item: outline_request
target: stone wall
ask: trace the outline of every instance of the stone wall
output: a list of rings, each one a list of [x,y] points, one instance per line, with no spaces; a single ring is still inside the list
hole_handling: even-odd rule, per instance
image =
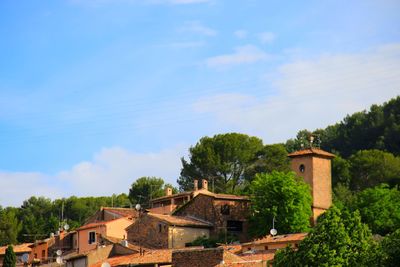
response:
[[[127,231],[127,237],[128,241],[134,243],[139,244],[145,247],[152,248],[168,248],[168,227],[155,218],[147,215],[143,214],[135,222]],[[159,226],[161,223],[161,227]]]

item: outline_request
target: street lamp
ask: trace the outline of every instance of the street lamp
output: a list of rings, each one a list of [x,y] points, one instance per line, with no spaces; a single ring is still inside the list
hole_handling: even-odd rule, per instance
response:
[[[140,204],[136,204],[135,207],[135,208],[138,212],[139,213],[138,220],[138,231],[139,247],[139,251],[140,255],[142,255],[141,240],[140,235],[139,237],[140,231],[140,219],[141,209],[142,209]]]

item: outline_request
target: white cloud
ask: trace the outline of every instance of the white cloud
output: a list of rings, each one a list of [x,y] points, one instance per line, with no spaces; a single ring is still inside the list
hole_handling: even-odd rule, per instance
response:
[[[311,129],[322,128],[339,121],[347,114],[365,109],[375,103],[381,103],[400,94],[400,44],[379,47],[362,53],[348,54],[334,54],[322,55],[314,59],[300,60],[281,65],[275,73],[269,74],[265,82],[265,94],[256,95],[236,94],[217,95],[201,99],[193,105],[195,111],[215,116],[220,126],[227,130],[244,132],[262,137],[267,142],[281,142],[294,136],[298,130],[306,128]],[[272,88],[275,94],[267,96]]]
[[[243,30],[238,30],[234,32],[234,34],[237,38],[242,39],[246,38],[247,36],[247,31]]]
[[[213,29],[203,25],[201,22],[197,21],[188,21],[184,23],[184,25],[180,28],[177,30],[181,32],[186,32],[199,34],[207,36],[215,36],[217,33],[217,31]]]
[[[211,57],[206,60],[206,64],[210,67],[226,67],[236,65],[253,63],[267,59],[268,55],[263,51],[257,47],[253,45],[246,45],[244,46],[236,47],[235,52],[231,54],[227,54]]]
[[[127,193],[132,183],[138,178],[144,176],[155,176],[164,178],[167,183],[176,184],[176,180],[179,175],[181,166],[180,157],[186,154],[187,147],[180,145],[173,148],[151,153],[135,153],[119,147],[106,148],[97,153],[91,161],[82,162],[75,165],[69,170],[62,171],[54,175],[46,175],[41,173],[17,172],[0,172],[0,188],[2,188],[0,198],[0,205],[7,206],[18,206],[22,204],[22,201],[32,196],[43,196],[52,198],[59,197],[67,197],[72,195],[81,196],[93,196],[110,195],[114,193]]]
[[[270,32],[262,32],[257,35],[259,39],[262,44],[270,44],[274,41],[276,37],[274,33]]]

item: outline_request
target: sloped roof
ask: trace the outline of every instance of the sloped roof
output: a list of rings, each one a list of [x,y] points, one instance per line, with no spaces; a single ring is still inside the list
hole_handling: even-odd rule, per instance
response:
[[[28,253],[32,251],[31,247],[30,246],[34,243],[22,243],[24,244],[14,245],[13,244],[13,249],[14,253]],[[0,247],[0,255],[4,255],[7,248],[8,248],[8,244],[7,246],[4,246]]]
[[[185,226],[190,227],[188,226],[197,227],[205,227],[207,228],[212,227],[212,224],[207,222],[198,220],[194,218],[179,216],[166,215],[153,213],[147,213],[148,216],[151,216],[171,225],[181,226]]]
[[[276,250],[264,250],[260,251],[255,251],[245,252],[241,254],[237,255],[244,260],[249,261],[254,261],[259,260],[266,261],[273,260],[275,255]]]
[[[135,218],[138,217],[138,212],[136,209],[132,208],[124,208],[106,207],[102,207],[101,209],[105,211],[111,212],[119,215],[125,217],[131,217]]]
[[[183,192],[171,195],[162,196],[157,198],[151,199],[150,202],[156,202],[172,198],[184,197],[185,196],[191,195],[194,191],[186,191],[188,192]]]
[[[92,265],[91,267],[101,267],[103,262],[108,262],[112,267],[117,266],[129,265],[142,264],[149,264],[172,263],[172,249],[159,249],[161,250],[156,250],[146,251],[143,256],[138,253],[127,255],[112,257],[105,260]]]
[[[78,231],[92,228],[104,226],[110,223],[120,220],[129,220],[125,217],[120,217],[122,218],[113,219],[115,220],[105,221],[95,222],[83,225],[80,227],[76,229]]]
[[[300,241],[304,239],[307,235],[307,233],[296,233],[294,234],[279,235],[275,236],[269,235],[260,239],[255,240],[250,242],[244,243],[241,245],[263,244],[265,244],[282,243],[289,242]]]
[[[293,152],[288,154],[288,157],[295,157],[309,155],[313,155],[330,158],[334,158],[336,156],[333,154],[317,148],[307,148],[309,149],[305,149]]]
[[[242,248],[242,245],[240,244],[231,244],[225,245],[226,244],[220,246],[220,247],[232,253],[236,254],[240,252],[241,252]]]

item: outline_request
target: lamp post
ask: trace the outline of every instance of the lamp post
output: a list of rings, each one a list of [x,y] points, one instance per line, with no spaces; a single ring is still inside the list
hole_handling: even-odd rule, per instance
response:
[[[138,236],[140,233],[140,218],[141,210],[141,206],[140,204],[136,204],[135,207],[135,208],[138,212],[139,213],[138,220]],[[141,256],[142,254],[141,243],[141,239],[139,235],[139,252]]]

